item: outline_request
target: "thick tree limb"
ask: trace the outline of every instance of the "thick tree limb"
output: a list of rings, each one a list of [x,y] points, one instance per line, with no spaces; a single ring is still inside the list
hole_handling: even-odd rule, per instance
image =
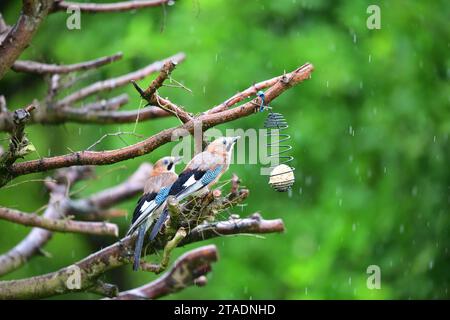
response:
[[[18,280],[4,281],[0,281],[0,299],[33,299],[42,298],[75,291],[83,291],[95,285],[98,278],[106,272],[126,264],[132,263],[132,254],[134,246],[135,235],[132,235],[101,250],[70,266],[51,273],[34,277]],[[248,218],[224,222],[201,225],[191,231],[183,241],[179,244],[180,246],[199,241],[219,236],[224,234],[228,235],[244,233],[265,233],[284,232],[283,222],[279,219],[275,220],[265,220],[260,217],[255,215]],[[75,269],[79,272],[80,287],[76,289],[69,289],[66,284],[73,275]],[[157,240],[153,245],[153,250],[161,250],[165,244]]]
[[[66,1],[60,1],[56,0],[52,9],[52,12],[61,11],[65,11],[69,8],[78,8],[82,12],[90,13],[111,12],[126,11],[139,9],[149,7],[153,7],[163,5],[169,2],[169,0],[150,0],[130,1],[126,1],[114,3],[85,3]]]
[[[33,104],[24,108],[18,109],[14,111],[11,115],[12,116],[11,123],[11,127],[10,142],[8,151],[3,154],[0,158],[0,174],[9,166],[17,160],[18,158],[23,157],[35,149],[29,142],[25,135],[25,125],[28,121],[31,116],[31,112],[36,108]]]
[[[52,231],[78,233],[96,235],[101,235],[118,236],[118,226],[115,224],[103,222],[89,222],[75,221],[67,219],[52,219],[34,214],[26,213],[11,209],[0,207],[0,219],[2,219],[27,226],[37,227]]]
[[[22,11],[15,25],[9,31],[3,40],[0,44],[0,79],[1,79],[18,58],[20,55],[30,43],[34,35],[49,12],[53,5],[54,0],[23,0]]]
[[[203,114],[196,118],[195,121],[190,121],[181,126],[166,129],[143,141],[130,146],[115,150],[99,152],[89,151],[81,151],[70,154],[37,160],[28,161],[14,164],[8,168],[9,177],[3,178],[0,185],[3,185],[16,176],[76,165],[103,165],[110,164],[129,159],[149,153],[161,146],[171,141],[173,135],[176,130],[193,133],[194,127],[194,122],[200,123],[201,129],[206,130],[216,125],[232,121],[252,114],[257,110],[260,103],[260,98],[256,98],[240,106],[224,111],[211,114]],[[314,67],[308,63],[291,72],[284,75],[265,92],[265,103],[269,103],[280,95],[286,90],[310,77]]]
[[[204,276],[211,271],[211,264],[218,260],[217,248],[213,245],[207,245],[187,252],[177,259],[168,272],[156,280],[146,285],[130,290],[119,293],[115,299],[122,300],[149,299],[156,299],[179,291],[189,286],[196,285],[199,281],[204,282],[205,280]]]
[[[19,60],[13,63],[12,69],[17,72],[23,72],[41,74],[63,74],[72,72],[76,71],[87,70],[95,68],[111,63],[120,59],[123,57],[123,53],[116,53],[116,54],[109,56],[98,58],[94,60],[78,63],[68,65],[64,65],[48,64],[32,61],[24,60]]]
[[[121,86],[127,85],[132,80],[136,80],[141,79],[152,73],[159,71],[163,66],[166,61],[174,61],[178,63],[185,59],[185,53],[178,53],[161,61],[156,61],[145,67],[141,69],[124,75],[119,77],[97,82],[86,87],[69,95],[57,102],[56,106],[59,107],[65,106],[69,106],[78,101],[96,93],[102,91],[108,91]]]

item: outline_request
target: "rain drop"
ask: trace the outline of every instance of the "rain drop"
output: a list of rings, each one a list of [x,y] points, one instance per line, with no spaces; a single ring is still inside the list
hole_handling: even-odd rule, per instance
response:
[[[353,127],[350,125],[349,128],[349,133],[352,137],[353,136],[355,135],[355,131]]]
[[[413,186],[413,187],[411,191],[412,196],[415,197],[417,196],[418,190],[417,186]]]

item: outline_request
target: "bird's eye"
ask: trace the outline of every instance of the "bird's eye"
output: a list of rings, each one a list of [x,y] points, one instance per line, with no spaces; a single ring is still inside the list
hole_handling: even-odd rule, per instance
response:
[[[169,161],[168,160],[164,160],[163,164],[164,162],[164,165],[168,165]]]
[[[227,140],[223,139],[223,144],[226,145],[226,141]]]

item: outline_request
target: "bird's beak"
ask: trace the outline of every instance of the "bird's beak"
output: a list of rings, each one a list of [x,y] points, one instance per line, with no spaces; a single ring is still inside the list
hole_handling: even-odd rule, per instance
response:
[[[238,136],[235,136],[237,137],[233,137],[232,142],[234,143],[238,142],[236,141],[238,140],[242,137]]]

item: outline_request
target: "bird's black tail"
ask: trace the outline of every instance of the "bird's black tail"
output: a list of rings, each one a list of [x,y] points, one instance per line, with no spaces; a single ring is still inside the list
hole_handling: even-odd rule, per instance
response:
[[[138,271],[140,264],[140,258],[144,241],[145,237],[146,228],[145,223],[139,227],[137,239],[135,245],[134,256],[133,269],[134,271]]]
[[[168,210],[166,207],[163,212],[159,217],[155,224],[154,225],[150,235],[150,241],[152,241],[156,236],[160,230],[168,215]]]

